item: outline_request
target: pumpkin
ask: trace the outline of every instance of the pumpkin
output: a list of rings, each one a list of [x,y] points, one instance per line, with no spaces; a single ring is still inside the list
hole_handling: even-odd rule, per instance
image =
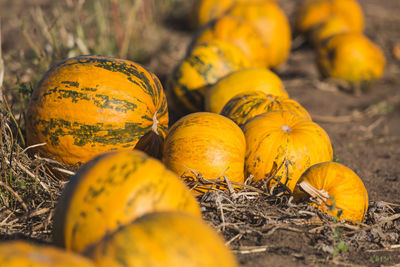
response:
[[[201,219],[181,212],[158,212],[145,215],[125,227],[121,228],[113,234],[106,237],[92,249],[86,253],[96,262],[97,266],[113,266],[117,267],[130,266],[158,266],[162,267],[189,266],[230,267],[237,266],[237,263],[232,253],[225,245],[221,236]]]
[[[161,162],[148,156],[140,150],[109,152],[101,155],[84,164],[71,179],[63,191],[62,196],[57,205],[54,222],[54,240],[56,244],[70,250],[81,252],[91,245],[97,242],[105,235],[130,222],[145,213],[162,210],[181,210],[200,217],[201,213],[197,202],[188,189],[176,175],[165,168]]]
[[[53,66],[43,77],[34,91],[27,112],[27,123],[26,128],[28,145],[33,145],[39,143],[46,143],[46,145],[38,147],[36,151],[44,156],[53,158],[62,163],[75,166],[85,162],[97,155],[111,150],[131,150],[135,147],[141,149],[154,156],[160,156],[162,144],[168,127],[168,115],[166,98],[161,85],[157,77],[136,63],[126,60],[96,56],[80,56],[65,60]]]
[[[192,27],[197,28],[203,26],[212,20],[217,18],[223,15],[236,3],[259,3],[267,1],[272,1],[277,2],[280,0],[195,0],[192,8],[191,19]]]
[[[13,267],[29,266],[30,267],[72,267],[70,266],[79,267],[94,267],[95,265],[91,260],[77,254],[65,251],[52,246],[35,244],[24,241],[15,240],[13,241],[4,241],[0,242],[0,266]]]
[[[266,51],[261,38],[254,27],[250,23],[245,21],[242,19],[227,15],[224,15],[198,31],[195,35],[190,45],[189,49],[194,46],[203,43],[213,40],[218,39],[230,42],[237,46],[246,56],[253,66],[263,67],[267,66],[266,55]]]
[[[351,30],[349,26],[347,21],[340,16],[336,15],[332,15],[323,22],[311,30],[310,35],[310,39],[313,45],[317,46],[325,40],[333,36],[338,34],[351,32]]]
[[[321,73],[324,77],[330,77],[344,80],[349,82],[356,83],[378,79],[382,76],[386,60],[380,47],[361,34],[357,33],[342,33],[334,36],[322,44],[318,50],[317,60],[319,69]]]
[[[301,176],[294,192],[295,198],[299,201],[308,199],[311,195],[316,201],[311,204],[324,212],[331,215],[340,220],[350,220],[362,222],[365,215],[368,209],[368,193],[360,177],[349,168],[341,164],[334,162],[323,162],[312,166]]]
[[[286,111],[272,111],[255,117],[247,122],[243,127],[247,145],[245,162],[246,174],[254,176],[254,181],[258,181],[265,178],[270,178],[269,187],[276,185],[277,181],[284,185],[293,192],[295,186],[297,181],[305,170],[312,165],[318,163],[332,160],[333,156],[332,147],[329,137],[325,131],[317,124]]]
[[[300,32],[305,33],[309,31],[314,27],[319,24],[323,22],[332,15],[338,15],[345,19],[351,31],[358,32],[362,32],[364,25],[363,13],[360,6],[356,0],[305,0],[298,8],[295,13],[295,26],[297,31]]]
[[[196,178],[191,172],[191,170],[198,172],[206,179],[216,179],[222,175],[227,176],[229,180],[240,183],[244,183],[244,160],[246,145],[243,133],[239,127],[231,120],[218,114],[203,112],[198,112],[187,115],[178,120],[170,129],[167,135],[164,148],[163,163],[170,169],[180,176],[185,175],[191,177]]]
[[[204,25],[213,20],[225,14],[228,9],[233,5],[234,0],[195,0],[192,8],[191,19],[190,17],[193,28],[199,28]]]
[[[209,42],[196,46],[187,57],[183,59],[174,71],[168,82],[166,89],[169,107],[173,106],[176,114],[182,113],[185,115],[191,112],[204,111],[204,96],[207,89],[221,78],[234,71],[251,66],[248,60],[241,50],[231,43],[219,40],[214,40]]]
[[[289,55],[291,44],[291,34],[289,22],[287,17],[281,8],[276,3],[268,1],[263,1],[263,2],[248,4],[250,3],[238,4],[229,9],[229,14],[236,17],[239,17],[251,23],[259,34],[263,42],[267,56],[267,67],[275,67],[284,62],[285,62]]]
[[[269,70],[264,68],[247,68],[232,73],[222,78],[207,91],[205,99],[205,105],[206,111],[217,113],[220,113],[225,104],[233,97],[238,94],[249,91],[260,91],[277,96],[287,98],[288,94],[280,78],[276,74]]]
[[[251,91],[249,92],[241,93],[235,96],[227,102],[227,104],[222,108],[221,115],[225,116],[233,120],[237,124],[241,127],[250,119],[256,116],[266,112],[273,111],[280,111],[285,110],[302,117],[307,120],[311,120],[309,113],[296,101],[292,99],[279,97],[273,95],[267,94],[261,91]]]

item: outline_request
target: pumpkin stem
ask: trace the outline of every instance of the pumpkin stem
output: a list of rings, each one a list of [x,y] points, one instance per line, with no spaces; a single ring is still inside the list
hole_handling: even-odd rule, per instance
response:
[[[153,116],[153,122],[152,129],[158,136],[158,128],[159,120],[157,118],[157,110]]]
[[[284,131],[284,132],[289,133],[293,130],[292,129],[290,126],[284,125],[280,128]]]
[[[307,182],[305,181],[303,181],[299,183],[300,188],[310,195],[312,197],[316,199],[322,203],[327,203],[329,198],[329,195],[327,191],[323,190],[324,189],[319,190],[314,187]]]

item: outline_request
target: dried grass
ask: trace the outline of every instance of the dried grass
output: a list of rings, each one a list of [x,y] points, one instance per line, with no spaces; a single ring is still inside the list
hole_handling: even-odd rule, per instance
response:
[[[23,149],[18,141],[16,132],[20,132],[19,126],[14,123],[17,121],[10,119],[13,117],[3,103],[0,103],[0,129],[1,133],[0,146],[1,173],[0,188],[0,229],[0,235],[3,238],[10,238],[14,235],[22,235],[28,238],[37,238],[48,241],[50,237],[51,229],[51,220],[55,204],[60,194],[62,188],[63,182],[58,180],[52,170],[54,163],[50,163],[40,158],[33,158],[28,155],[29,148]]]
[[[303,235],[316,242],[315,246],[316,250],[328,253],[328,258],[333,261],[339,261],[334,254],[338,244],[342,242],[356,250],[371,250],[384,247],[387,251],[398,249],[398,238],[400,238],[400,205],[395,203],[379,202],[370,202],[364,224],[351,221],[339,221],[315,208],[305,203],[292,203],[289,193],[284,193],[277,191],[270,193],[260,183],[256,184],[252,183],[241,185],[234,183],[235,189],[231,192],[228,178],[222,179],[209,180],[202,178],[198,172],[191,172],[196,174],[196,178],[185,178],[195,191],[209,190],[198,196],[199,201],[203,211],[204,218],[219,231],[224,235],[227,244],[237,254],[249,254],[275,250],[281,247],[268,241],[270,236],[281,235],[285,232],[293,232],[299,235]],[[259,244],[258,246],[248,246],[249,240]]]

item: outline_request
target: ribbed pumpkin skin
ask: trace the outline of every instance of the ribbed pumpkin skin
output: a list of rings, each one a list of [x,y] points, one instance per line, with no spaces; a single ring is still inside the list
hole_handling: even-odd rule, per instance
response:
[[[27,266],[32,267],[72,267],[70,266],[79,267],[95,267],[94,263],[90,260],[77,254],[65,251],[54,247],[30,243],[23,241],[2,241],[0,244],[0,266],[9,267],[23,267]]]
[[[317,60],[319,69],[322,75],[327,77],[331,77],[357,83],[359,82],[375,80],[382,76],[386,61],[383,53],[380,47],[361,34],[357,33],[346,33],[336,35],[321,44],[320,48],[318,50]]]
[[[287,98],[283,98],[275,96],[259,91],[251,91],[243,93],[237,95],[230,100],[228,102],[221,111],[221,115],[228,117],[241,127],[249,120],[260,114],[272,111],[288,111],[305,119],[311,121],[311,118],[309,114],[297,101]]]
[[[230,42],[237,46],[247,57],[253,66],[263,67],[267,67],[266,55],[266,51],[261,38],[252,24],[241,19],[232,16],[224,15],[200,30],[195,36],[191,45],[192,46],[218,39]]]
[[[291,44],[291,32],[289,22],[287,17],[281,8],[276,3],[267,1],[262,1],[264,2],[249,4],[250,3],[238,4],[229,10],[229,14],[233,16],[239,17],[251,23],[260,35],[267,52],[267,67],[275,67],[284,62],[285,62],[289,55]]]
[[[260,68],[249,68],[234,72],[227,76],[221,79],[206,92],[205,105],[206,111],[217,113],[220,113],[227,102],[237,94],[250,91],[260,91],[280,97],[287,98],[288,94],[280,78],[268,69]]]
[[[368,193],[360,177],[349,168],[341,164],[334,162],[324,162],[311,166],[301,177],[298,182],[298,184],[303,181],[305,181],[318,190],[325,190],[334,200],[335,209],[332,211],[329,207],[323,204],[317,208],[341,220],[346,219],[362,222],[365,215],[368,209]],[[295,197],[304,197],[304,193],[296,185]],[[333,205],[332,201],[328,200],[327,205]],[[341,215],[337,217],[339,210],[341,210]]]
[[[241,50],[231,43],[219,40],[214,40],[209,42],[196,46],[190,53],[177,67],[168,81],[167,90],[167,97],[169,105],[175,107],[174,111],[186,114],[204,110],[204,96],[209,86],[213,84],[223,77],[230,73],[243,68],[249,67],[250,63]]]
[[[166,166],[180,176],[185,173],[188,176],[193,176],[190,170],[199,171],[205,179],[216,179],[222,174],[226,175],[230,181],[244,183],[244,160],[246,145],[243,133],[239,127],[232,121],[220,115],[206,112],[199,112],[187,115],[176,122],[170,129],[167,135],[164,148],[163,161]]]
[[[235,267],[237,264],[234,256],[225,245],[223,239],[201,219],[179,212],[158,212],[145,215],[126,227],[119,229],[117,232],[101,241],[95,248],[87,253],[98,265],[107,267],[112,266],[118,267],[129,266],[175,267],[178,266],[201,267],[205,266],[210,267]]]
[[[247,144],[245,164],[247,175],[252,174],[255,181],[262,179],[271,174],[274,174],[277,169],[284,162],[288,162],[288,168],[284,165],[276,172],[275,176],[293,192],[295,186],[297,181],[305,170],[312,165],[318,163],[332,160],[333,156],[332,148],[329,137],[323,129],[315,123],[304,119],[289,112],[285,111],[275,111],[262,114],[248,121],[243,128]],[[270,186],[276,184],[271,181]]]
[[[336,15],[332,15],[323,22],[311,30],[310,35],[310,39],[313,45],[317,47],[325,40],[335,35],[345,33],[352,32],[352,31],[349,26],[347,21],[340,16]]]
[[[314,27],[319,24],[323,22],[330,16],[335,14],[340,16],[344,18],[347,22],[350,29],[355,32],[362,32],[364,27],[364,23],[363,12],[360,6],[356,0],[305,0],[300,6],[296,12],[295,17],[295,26],[298,31],[304,33],[310,31]]]
[[[165,168],[162,163],[137,150],[129,151],[111,152],[98,156],[84,165],[68,183],[56,208],[54,237],[55,243],[69,250],[81,252],[89,246],[97,242],[105,235],[130,222],[143,214],[156,211],[171,210],[181,210],[201,217],[201,214],[198,203],[189,190],[175,174]]]
[[[156,76],[135,63],[125,60],[95,56],[81,56],[63,61],[55,65],[45,74],[33,93],[27,113],[27,135],[28,145],[47,142],[46,146],[41,146],[37,149],[42,155],[53,158],[67,165],[73,165],[84,162],[101,153],[113,150],[132,150],[143,136],[150,137],[149,146],[140,148],[157,157],[168,127],[168,114],[166,98],[161,84]]]

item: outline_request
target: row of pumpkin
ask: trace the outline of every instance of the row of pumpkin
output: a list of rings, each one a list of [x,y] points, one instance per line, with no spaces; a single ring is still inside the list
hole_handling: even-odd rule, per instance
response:
[[[289,56],[291,44],[291,30],[288,18],[273,0],[226,0],[222,1],[212,0],[197,0],[194,5],[192,17],[194,26],[197,30],[188,49],[187,55],[176,69],[169,81],[167,89],[171,106],[177,106],[176,116],[203,110],[219,113],[224,104],[234,95],[249,88],[262,87],[260,79],[268,79],[265,75],[253,73],[250,75],[240,74],[217,83],[223,77],[238,70],[251,67],[264,68],[274,68],[285,62]],[[306,0],[299,4],[295,12],[293,21],[294,35],[304,35],[308,41],[314,45],[317,52],[316,61],[322,76],[346,81],[356,86],[374,81],[382,76],[385,63],[385,58],[381,49],[361,33],[364,27],[363,11],[356,0]],[[276,78],[270,78],[267,83],[271,94],[288,96]],[[229,91],[220,89],[220,87],[232,87]]]
[[[156,76],[137,64],[126,60],[96,56],[81,56],[58,63],[47,72],[34,90],[27,113],[27,138],[30,151],[79,169],[69,181],[57,206],[54,222],[54,240],[57,245],[92,258],[93,262],[81,263],[103,266],[163,265],[236,266],[235,260],[218,235],[202,221],[198,202],[177,177],[197,173],[208,179],[222,177],[238,185],[244,182],[245,177],[253,176],[253,181],[268,179],[269,189],[280,187],[294,195],[296,201],[309,201],[310,194],[316,201],[311,204],[339,219],[362,221],[368,207],[368,194],[360,178],[351,169],[332,161],[332,147],[328,136],[322,128],[312,121],[310,115],[299,103],[290,99],[279,77],[265,67],[277,66],[287,58],[289,47],[283,54],[275,53],[273,47],[265,48],[266,39],[285,41],[286,31],[277,29],[278,37],[264,36],[262,41],[244,41],[259,35],[250,24],[239,18],[241,14],[269,14],[263,6],[280,11],[270,16],[281,16],[281,21],[288,21],[279,7],[271,1],[251,0],[258,3],[243,4],[241,0],[213,1],[228,6],[223,12],[234,12],[228,16],[224,15],[207,26],[197,34],[186,56],[174,71],[167,85],[168,103],[162,87]],[[25,243],[2,244],[11,249],[0,256],[11,266],[18,263],[20,252],[31,261],[38,260],[39,264],[49,262],[56,267],[55,259],[62,259],[59,249],[53,256]],[[168,129],[168,110],[172,108],[175,116],[192,113],[181,118]],[[202,11],[208,1],[197,1],[196,10]],[[162,159],[165,165],[137,150]],[[251,53],[269,52],[268,60],[261,54]]]

